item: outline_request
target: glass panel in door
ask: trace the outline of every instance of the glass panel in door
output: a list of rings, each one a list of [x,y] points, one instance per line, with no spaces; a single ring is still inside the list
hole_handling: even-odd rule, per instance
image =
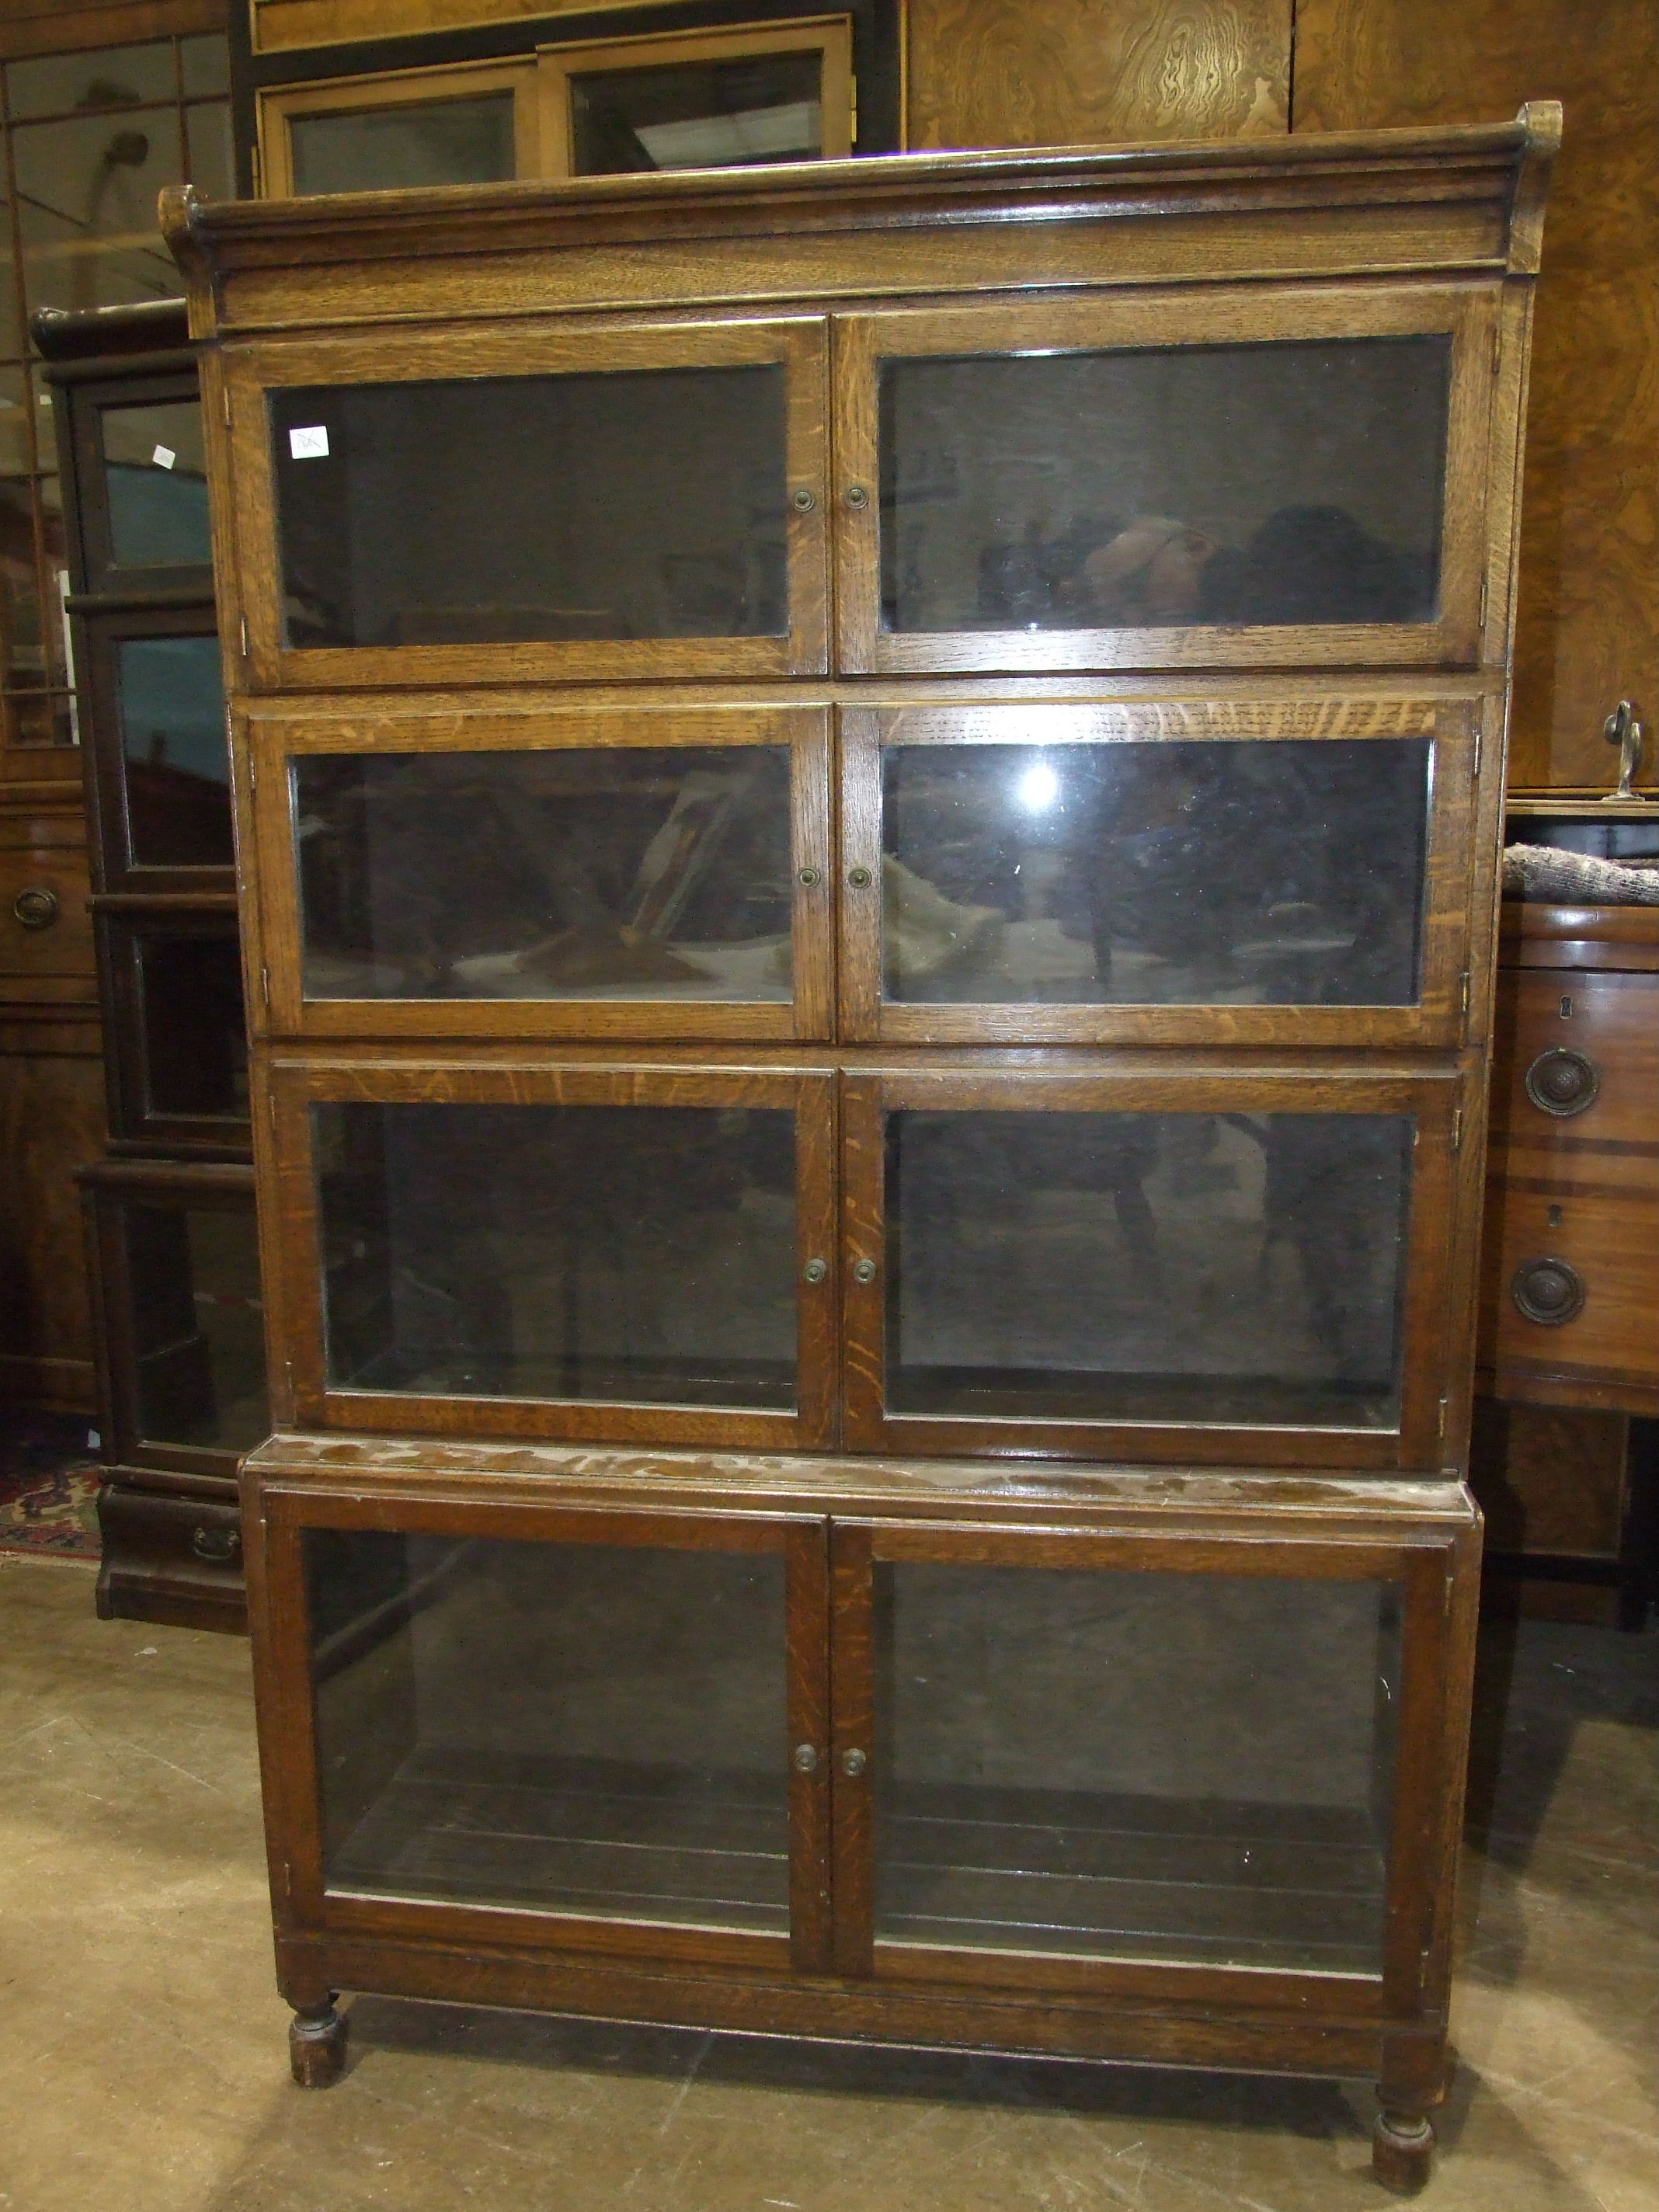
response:
[[[823,52],[817,47],[648,67],[580,72],[569,79],[572,173],[581,175],[738,166],[819,157],[823,149]]]
[[[783,636],[787,632],[785,368],[768,363],[277,389],[269,394],[281,542],[285,643],[294,648]]]
[[[303,988],[307,998],[469,998],[787,1003],[793,997],[790,761],[787,746],[559,748],[535,751],[303,756],[291,768],[302,915]]]
[[[886,1117],[887,1410],[939,1417],[1394,1429],[1401,1419],[1401,1308],[1414,1124],[1407,1115],[1346,1113],[937,1111],[903,1109]]]
[[[796,1406],[795,1116],[776,1108],[347,1103],[313,1107],[323,1235],[328,1380],[334,1388],[394,1392],[787,1410]]]
[[[296,196],[495,182],[512,179],[516,173],[514,94],[508,88],[470,96],[376,106],[349,112],[296,112],[286,116],[293,191]]]
[[[135,939],[143,1066],[145,1111],[153,1115],[246,1118],[249,1111],[246,1035],[239,941],[234,924],[221,933],[143,927]]]
[[[325,1878],[331,1889],[629,1920],[785,1933],[789,1926],[785,1569],[781,1555],[314,1529],[304,1532]]]
[[[253,1208],[133,1202],[122,1208],[122,1229],[136,1361],[138,1432],[141,1442],[241,1453],[258,1444],[270,1433],[257,1233]]]
[[[1427,738],[893,744],[882,750],[883,998],[890,1004],[1408,1006],[1419,999],[1431,747]]]
[[[209,635],[123,638],[114,647],[129,848],[134,866],[229,866],[234,861],[228,757],[218,637]]]
[[[1429,623],[1437,618],[1451,340],[1443,334],[890,359],[879,369],[881,622],[890,633]]]
[[[112,561],[120,568],[207,566],[211,560],[208,499],[199,401],[191,399],[102,408],[99,416]]]
[[[876,1705],[872,1758],[877,1942],[1372,1975],[1381,1972],[1400,1680],[1399,1594],[1389,1585],[1209,1574],[1097,1571],[902,1561],[874,1568]]]

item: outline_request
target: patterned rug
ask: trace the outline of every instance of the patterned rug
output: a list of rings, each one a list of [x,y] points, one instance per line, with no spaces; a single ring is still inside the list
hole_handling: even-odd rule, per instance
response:
[[[88,1443],[90,1431],[85,1417],[0,1411],[0,1552],[95,1561],[101,1553],[94,1504],[101,1472]]]

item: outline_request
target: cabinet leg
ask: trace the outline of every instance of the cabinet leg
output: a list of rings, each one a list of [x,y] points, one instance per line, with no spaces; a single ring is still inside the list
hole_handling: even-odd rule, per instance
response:
[[[1402,2196],[1416,2195],[1426,2185],[1431,2170],[1436,2138],[1432,2123],[1423,2114],[1398,2112],[1384,2107],[1379,2111],[1373,2134],[1372,2168],[1376,2180],[1392,2192]]]
[[[304,2088],[323,2088],[338,2079],[343,2065],[347,2022],[331,2001],[318,2010],[296,2010],[289,2027],[290,2063],[295,2081]]]

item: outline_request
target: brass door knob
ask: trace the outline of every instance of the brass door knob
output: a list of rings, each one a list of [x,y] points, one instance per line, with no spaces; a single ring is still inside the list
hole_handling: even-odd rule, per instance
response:
[[[1517,1269],[1511,1281],[1510,1292],[1515,1307],[1527,1319],[1540,1326],[1560,1326],[1573,1321],[1584,1308],[1586,1294],[1583,1279],[1571,1263],[1559,1257],[1548,1256],[1528,1261]]]
[[[1540,1053],[1527,1070],[1524,1080],[1527,1097],[1538,1109],[1558,1117],[1569,1117],[1583,1112],[1594,1103],[1599,1091],[1599,1072],[1594,1062],[1583,1054],[1566,1047],[1555,1047]]]
[[[16,921],[26,929],[38,931],[52,927],[58,921],[61,903],[56,892],[46,886],[30,886],[18,892],[13,902],[12,911]]]

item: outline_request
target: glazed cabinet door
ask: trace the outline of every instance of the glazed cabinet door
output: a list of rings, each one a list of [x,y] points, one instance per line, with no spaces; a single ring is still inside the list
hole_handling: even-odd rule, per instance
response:
[[[240,1458],[270,1434],[259,1262],[252,1169],[246,1166],[126,1160],[101,1163],[84,1173],[94,1280],[106,1358],[107,1458],[124,1468],[234,1478]]]
[[[891,1042],[1453,1045],[1461,1031],[1472,898],[1492,891],[1469,883],[1480,703],[1460,700],[1289,694],[1279,698],[1164,700],[1083,706],[1019,702],[842,710],[842,1034]]]
[[[88,616],[83,621],[82,741],[88,750],[99,822],[102,892],[128,893],[234,892],[234,868],[229,757],[219,640],[211,605],[174,611],[130,611]]]
[[[1496,288],[1398,286],[1322,292],[1257,287],[1219,309],[1214,298],[1108,299],[887,312],[837,319],[836,550],[840,665],[854,672],[1473,663],[1477,654],[1486,535],[1484,491],[1496,334]]]
[[[854,1449],[1432,1471],[1439,1466],[1445,1331],[1454,1324],[1448,1294],[1458,1085],[1454,1076],[1379,1077],[1358,1068],[1272,1074],[1237,1066],[1167,1074],[1147,1059],[1092,1074],[969,1072],[925,1067],[848,1075],[843,1094],[845,1440]]]
[[[825,1528],[813,1517],[409,1501],[265,1492],[251,1565],[268,1626],[258,1660],[267,1802],[286,1857],[284,1907],[309,1927],[348,1933],[822,1971],[829,1945]]]
[[[890,1983],[1035,1987],[1085,1995],[1253,1999],[1269,2010],[1306,2002],[1316,1977],[1328,2008],[1335,1980],[1354,2014],[1410,2013],[1443,1935],[1445,1854],[1455,1846],[1462,1743],[1446,1741],[1447,1680],[1457,1664],[1449,1547],[1325,1534],[1305,1540],[838,1521],[832,1539],[836,1961],[841,1972]]]
[[[185,360],[179,368],[143,379],[128,375],[80,386],[73,402],[76,497],[69,526],[79,532],[85,589],[91,593],[166,590],[212,597],[212,556],[202,410],[195,367]]]
[[[307,1065],[283,1060],[272,1071],[275,1173],[283,1224],[274,1345],[287,1370],[295,1417],[306,1426],[770,1447],[823,1444],[832,1434],[834,1385],[833,1079],[813,1072],[547,1066]]]
[[[210,908],[133,901],[100,910],[95,918],[106,998],[106,1064],[112,1142],[118,1149],[170,1150],[210,1157],[245,1155],[249,1143],[249,1072],[241,955],[234,898],[222,893]]]
[[[286,1036],[542,1035],[741,1040],[828,1037],[831,1028],[830,777],[825,710],[776,708],[521,709],[477,714],[252,719],[260,854],[260,930],[276,1027]]]
[[[826,666],[823,508],[824,333],[821,319],[514,330],[228,349],[227,360],[234,470],[246,491],[234,520],[252,680],[258,688],[803,673]]]

